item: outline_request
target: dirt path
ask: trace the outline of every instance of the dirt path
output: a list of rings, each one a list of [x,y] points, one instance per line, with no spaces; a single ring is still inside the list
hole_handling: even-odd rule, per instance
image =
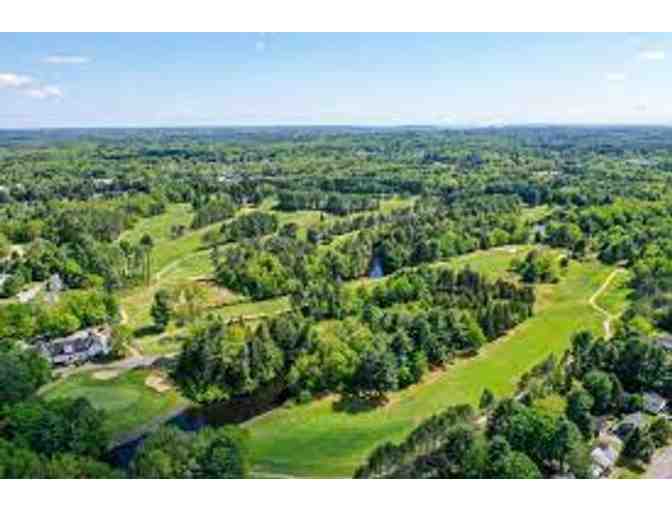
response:
[[[611,322],[617,318],[617,317],[598,305],[596,301],[604,291],[605,292],[612,281],[619,273],[625,272],[624,268],[618,268],[613,271],[605,280],[598,290],[589,298],[589,303],[592,308],[605,317],[603,324],[606,339],[611,338],[612,334],[611,327]]]

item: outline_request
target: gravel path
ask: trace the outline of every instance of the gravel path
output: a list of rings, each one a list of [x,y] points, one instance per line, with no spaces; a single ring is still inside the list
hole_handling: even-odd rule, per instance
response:
[[[605,292],[613,279],[620,273],[625,271],[624,269],[620,268],[615,270],[608,276],[600,287],[589,300],[589,304],[597,311],[605,317],[603,325],[605,333],[605,337],[608,339],[612,337],[611,323],[616,317],[598,305],[596,302],[600,295]]]

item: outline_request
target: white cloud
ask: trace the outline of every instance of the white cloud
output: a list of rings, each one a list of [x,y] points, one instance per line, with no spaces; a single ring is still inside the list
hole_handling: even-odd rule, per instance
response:
[[[44,62],[50,64],[85,64],[90,62],[90,59],[88,57],[67,55],[55,55],[44,58]]]
[[[24,87],[33,83],[33,79],[28,76],[23,75],[19,75],[12,73],[0,73],[0,88],[20,88]]]
[[[626,75],[623,73],[608,73],[606,76],[607,81],[614,82],[622,82],[626,80]]]
[[[63,93],[61,89],[55,85],[41,84],[31,77],[24,75],[20,75],[13,73],[0,73],[0,88],[16,89],[25,95],[32,98],[41,99],[59,98],[63,97]]]
[[[263,41],[257,41],[255,47],[258,52],[264,52],[266,48],[266,43]]]
[[[63,93],[59,87],[50,85],[40,87],[30,88],[24,92],[30,97],[41,100],[55,98],[59,98],[63,97]]]
[[[647,60],[658,61],[665,59],[665,52],[662,50],[649,49],[645,50],[641,50],[639,53],[639,58],[643,60]]]

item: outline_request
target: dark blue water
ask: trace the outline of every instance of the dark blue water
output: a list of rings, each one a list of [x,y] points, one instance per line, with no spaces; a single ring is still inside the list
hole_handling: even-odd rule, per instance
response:
[[[372,259],[368,277],[373,279],[380,278],[384,276],[384,271],[382,261],[382,257],[375,255]]]
[[[274,408],[283,403],[288,398],[282,381],[278,381],[261,389],[254,394],[247,397],[240,397],[227,402],[198,407],[191,407],[165,422],[164,425],[173,426],[187,432],[195,432],[207,426],[214,427],[239,424]],[[149,434],[145,434],[111,449],[107,454],[107,459],[112,465],[127,470],[138,449],[142,444]]]

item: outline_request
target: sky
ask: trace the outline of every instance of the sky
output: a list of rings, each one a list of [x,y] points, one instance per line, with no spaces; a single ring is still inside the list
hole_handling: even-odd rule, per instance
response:
[[[0,128],[273,125],[394,125],[425,124],[457,127],[516,124],[672,124],[672,34],[405,34],[263,33],[212,34],[1,34],[0,39]]]

